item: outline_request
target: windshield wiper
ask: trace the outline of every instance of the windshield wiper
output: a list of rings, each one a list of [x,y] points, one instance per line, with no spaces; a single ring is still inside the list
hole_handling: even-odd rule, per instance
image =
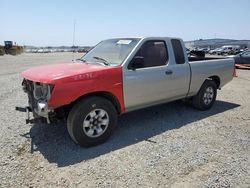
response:
[[[84,59],[78,58],[80,59],[76,59],[76,61],[81,61],[85,63],[88,62]]]
[[[92,57],[95,59],[100,60],[106,65],[110,65],[110,63],[106,60],[100,57],[94,56]]]

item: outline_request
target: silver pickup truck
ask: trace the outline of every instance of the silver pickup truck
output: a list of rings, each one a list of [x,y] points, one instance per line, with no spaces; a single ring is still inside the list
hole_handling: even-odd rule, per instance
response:
[[[142,37],[140,38],[122,38],[105,40],[101,42],[81,58],[73,62],[32,68],[23,72],[22,75],[24,78],[22,85],[24,90],[28,95],[29,101],[29,106],[25,108],[17,107],[16,109],[22,111],[33,112],[34,119],[26,119],[27,123],[33,122],[38,119],[43,120],[49,123],[60,120],[66,120],[68,131],[72,139],[77,143],[83,146],[92,146],[104,142],[112,133],[116,124],[118,115],[134,110],[144,108],[150,106],[180,99],[186,99],[190,100],[195,108],[202,110],[206,110],[212,107],[217,95],[217,90],[232,80],[234,69],[234,59],[207,59],[201,60],[192,58],[190,62],[183,41],[177,38],[157,37]]]
[[[189,59],[185,50],[185,46],[182,40],[177,38],[146,37],[142,39],[134,49],[132,53],[123,64],[124,98],[127,110],[131,110],[166,102],[184,98],[192,98],[195,107],[201,110],[208,110],[213,104],[217,94],[216,90],[222,87],[233,79],[234,65],[234,61],[231,59],[223,59],[203,58],[203,60],[192,58]]]

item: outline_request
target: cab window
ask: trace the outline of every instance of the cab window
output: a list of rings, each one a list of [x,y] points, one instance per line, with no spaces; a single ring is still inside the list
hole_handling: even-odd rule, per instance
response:
[[[176,64],[184,64],[185,62],[185,60],[183,48],[181,43],[180,40],[176,39],[171,39],[171,43],[173,48],[175,58]]]
[[[147,41],[143,44],[134,57],[132,61],[129,66],[129,68],[133,67],[133,64],[136,64],[134,68],[142,68],[159,66],[166,65],[168,60],[168,56],[167,47],[165,41],[159,40],[150,40],[152,41]],[[140,61],[137,60],[139,59]]]

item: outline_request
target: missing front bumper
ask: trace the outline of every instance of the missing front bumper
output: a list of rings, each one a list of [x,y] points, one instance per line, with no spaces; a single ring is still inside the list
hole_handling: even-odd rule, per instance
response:
[[[31,119],[30,116],[31,111],[32,113],[32,109],[31,108],[27,106],[28,107],[18,107],[14,108],[18,111],[27,113],[26,114],[26,124],[33,123],[35,122],[35,119]]]
[[[28,106],[24,107],[17,107],[14,109],[20,112],[25,112],[26,114],[26,120],[25,118],[26,124],[32,124],[37,122],[42,123],[50,123],[49,117],[48,114],[43,111],[42,114],[38,114],[31,109],[31,107]],[[33,113],[34,118],[31,118],[31,113]],[[35,112],[35,116],[34,114]]]

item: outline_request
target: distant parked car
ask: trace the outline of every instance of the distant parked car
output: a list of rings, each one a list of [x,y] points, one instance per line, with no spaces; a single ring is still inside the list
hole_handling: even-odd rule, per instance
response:
[[[38,49],[32,49],[31,52],[33,53],[37,53],[38,51]]]
[[[239,50],[239,46],[235,45],[230,45],[232,46],[223,46],[219,48],[213,49],[215,50],[211,50],[210,49],[209,54],[224,55],[229,55],[236,54]]]
[[[210,49],[211,48],[198,48],[198,51],[202,51],[206,53],[209,53]]]
[[[43,48],[43,53],[51,53],[52,52],[51,49],[45,48],[44,50]]]
[[[219,55],[232,54],[233,53],[233,49],[229,47],[227,48],[223,48],[223,49]]]
[[[88,51],[88,50],[84,48],[80,48],[80,50],[79,48],[77,52],[80,53],[87,53]]]
[[[25,52],[28,53],[32,53],[32,49],[25,49]]]
[[[215,53],[215,54],[220,55],[231,54],[233,50],[233,48],[231,47],[222,47],[218,49],[217,49]]]
[[[39,49],[38,48],[37,53],[44,53],[44,50],[43,49]]]
[[[234,58],[235,60],[235,64],[249,64],[250,66],[250,51],[248,50],[249,51],[245,51],[237,55],[236,54]]]
[[[210,48],[205,48],[202,50],[206,53],[208,53],[210,50]]]
[[[234,58],[236,67],[245,67],[243,66],[248,67],[250,67],[250,51],[248,50],[243,52],[242,52],[236,55],[231,56],[227,56],[233,58]]]
[[[217,54],[217,53],[222,51],[222,49],[221,48],[217,48],[212,50],[211,51],[210,49],[209,54]]]

